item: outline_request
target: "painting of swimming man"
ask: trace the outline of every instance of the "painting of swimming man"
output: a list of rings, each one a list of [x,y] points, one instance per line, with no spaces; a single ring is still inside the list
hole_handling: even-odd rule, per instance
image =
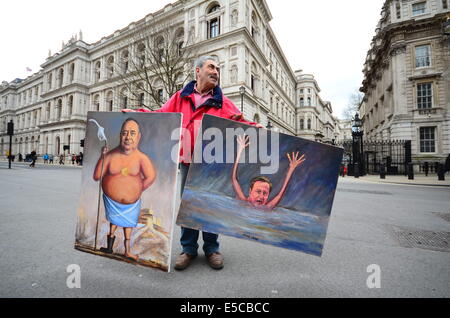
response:
[[[174,200],[177,169],[176,158],[172,161],[173,149],[179,147],[177,141],[172,139],[173,131],[177,131],[181,120],[181,114],[133,114],[90,112],[88,116],[85,146],[85,162],[82,175],[82,192],[79,206],[75,248],[84,251],[129,262],[155,267],[167,271],[170,267],[170,254],[172,225],[174,217]]]
[[[344,152],[341,148],[285,134],[258,128],[208,115],[203,118],[201,129],[202,138],[197,138],[194,153],[194,159],[190,167],[176,223],[181,226],[258,242],[320,256],[322,252],[324,244],[338,178],[338,169]]]

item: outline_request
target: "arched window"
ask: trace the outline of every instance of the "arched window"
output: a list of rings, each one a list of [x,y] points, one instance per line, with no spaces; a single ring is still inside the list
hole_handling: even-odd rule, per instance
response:
[[[100,98],[98,94],[94,96],[93,106],[94,110],[93,108],[94,111],[99,111],[100,109]]]
[[[108,79],[113,77],[114,73],[114,55],[113,57],[112,55],[108,57],[107,62],[107,67],[106,65],[107,71],[107,77]]]
[[[68,101],[68,115],[71,116],[73,112],[73,95],[70,95]]]
[[[49,89],[53,88],[52,87],[52,73],[49,73],[48,76],[47,80],[48,88]],[[24,97],[24,101],[26,104],[26,93]]]
[[[146,56],[145,51],[146,51],[146,47],[144,43],[140,43],[138,46],[137,50],[138,66],[139,68],[143,68],[145,65],[145,60]]]
[[[46,120],[50,120],[50,114],[51,104],[50,101],[47,105],[46,110]]]
[[[254,10],[252,13],[252,22],[251,33],[254,40],[257,40],[258,32],[259,32],[258,23],[258,19]]]
[[[178,57],[182,56],[182,50],[184,43],[184,29],[180,28],[181,29],[177,30],[175,37],[176,53],[176,54]]]
[[[122,109],[124,109],[128,107],[128,92],[126,88],[123,88],[120,92],[121,105],[120,105]]]
[[[107,93],[106,102],[108,108],[108,111],[113,111],[113,92],[111,91],[110,91]]]
[[[308,119],[307,122],[307,129],[310,130],[311,130],[311,119]]]
[[[129,66],[129,53],[126,49],[122,51],[121,56],[121,63],[122,73],[124,73],[128,72]]]
[[[216,3],[215,3],[207,10],[207,14],[209,15],[213,15],[207,22],[207,38],[214,38],[220,35],[220,16],[213,14],[220,10],[220,6]]]
[[[161,62],[162,61],[163,61],[165,54],[165,42],[163,37],[162,36],[158,36],[155,41],[155,46],[157,54],[157,60]]]
[[[61,119],[62,107],[62,101],[60,98],[57,102],[56,109],[56,120],[60,120]]]
[[[94,73],[95,71],[94,78],[95,82],[96,82],[100,81],[101,75],[101,63],[102,62],[98,61],[95,64],[95,69]]]
[[[307,100],[307,106],[311,106],[311,97],[308,97]]]
[[[304,106],[304,99],[302,96],[300,99],[300,106]]]
[[[64,72],[63,68],[60,68],[58,74],[58,86],[59,88],[62,87],[63,84]]]
[[[75,63],[71,63],[69,69],[69,81],[72,82],[73,82],[74,78],[75,68]]]
[[[60,138],[58,135],[55,140],[55,153],[56,155],[60,155]]]
[[[304,119],[302,119],[304,118],[300,119],[300,130],[304,130]]]

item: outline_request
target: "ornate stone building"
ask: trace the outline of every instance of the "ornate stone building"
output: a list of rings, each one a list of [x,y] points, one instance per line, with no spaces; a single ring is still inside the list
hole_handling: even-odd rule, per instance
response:
[[[364,80],[360,90],[365,94],[360,109],[364,129],[365,139],[380,140],[411,140],[413,161],[420,165],[427,161],[432,162],[442,161],[450,151],[450,38],[444,32],[443,24],[449,16],[449,0],[386,0],[382,9],[381,16],[364,65]]]
[[[221,66],[221,85],[224,93],[240,108],[243,100],[244,116],[266,126],[270,121],[274,130],[330,143],[335,135],[336,119],[331,116],[331,105],[318,97],[319,88],[312,77],[313,86],[308,76],[293,72],[270,26],[272,15],[265,0],[191,0],[172,3],[157,11],[91,44],[84,42],[81,33],[71,38],[58,53],[49,56],[41,66],[42,70],[23,80],[17,79],[11,82],[3,82],[0,88],[0,154],[5,155],[9,138],[6,134],[6,123],[13,119],[16,128],[13,143],[13,154],[25,154],[35,150],[40,154],[47,153],[57,155],[63,153],[63,145],[70,145],[70,153],[77,153],[84,150],[80,147],[80,140],[84,138],[87,111],[118,111],[122,108],[135,106],[128,97],[129,93],[117,73],[116,67],[131,67],[128,62],[139,57],[140,52],[139,43],[132,42],[133,35],[140,30],[145,33],[149,26],[164,26],[180,37],[180,42],[189,43],[196,49],[197,55],[205,54],[215,56]],[[313,89],[311,106],[302,107],[301,98],[300,90]],[[161,99],[168,99],[167,93],[161,88]],[[239,93],[241,85],[246,88],[244,96]],[[149,32],[148,37],[157,37],[156,33]],[[142,101],[150,98],[142,93]],[[120,66],[113,61],[120,61]],[[156,78],[154,84],[159,85]],[[301,119],[304,124],[300,127]]]

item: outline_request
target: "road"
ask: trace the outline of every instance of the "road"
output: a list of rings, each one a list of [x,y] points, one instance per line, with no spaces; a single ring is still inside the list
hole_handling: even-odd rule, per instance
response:
[[[322,258],[225,236],[220,236],[221,250],[225,258],[225,268],[220,271],[211,270],[201,254],[186,271],[166,273],[77,251],[73,247],[76,222],[76,208],[80,191],[81,169],[76,167],[37,165],[34,169],[22,164],[13,164],[13,169],[7,169],[7,163],[0,161],[0,251],[0,297],[242,297],[246,298],[325,297],[450,297],[450,250],[448,239],[450,231],[450,188],[368,183],[346,177],[339,180]],[[66,282],[69,275],[67,269],[70,264],[77,264],[82,272],[80,288],[68,288]],[[172,260],[180,253],[178,226],[175,230]],[[379,285],[368,287],[367,280],[374,273],[373,268],[379,269]]]

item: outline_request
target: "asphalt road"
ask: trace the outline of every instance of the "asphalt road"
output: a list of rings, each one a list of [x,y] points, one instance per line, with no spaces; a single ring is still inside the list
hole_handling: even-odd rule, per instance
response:
[[[225,258],[225,268],[220,271],[211,270],[202,254],[183,272],[173,271],[169,273],[117,261],[77,251],[73,247],[76,222],[76,208],[80,190],[81,168],[37,165],[33,170],[25,165],[14,164],[10,171],[6,162],[0,162],[0,297],[242,297],[246,298],[325,297],[450,297],[450,250],[448,239],[450,231],[450,188],[367,183],[348,178],[340,179],[329,224],[323,255],[319,257],[224,236],[220,236],[221,250]],[[70,274],[66,271],[70,264],[77,264],[81,271],[80,288],[68,288],[66,282]],[[368,277],[374,274],[372,264],[380,270],[379,285],[370,289],[367,284]],[[178,226],[175,230],[172,260],[180,253]],[[408,237],[414,238],[416,246],[408,247]]]

